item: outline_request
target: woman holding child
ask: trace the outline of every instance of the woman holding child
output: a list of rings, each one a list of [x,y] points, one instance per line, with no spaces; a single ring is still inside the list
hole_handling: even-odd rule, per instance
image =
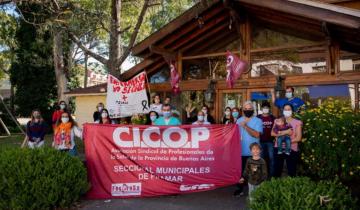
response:
[[[291,142],[290,149],[290,154],[286,154],[286,147],[283,143],[283,148],[279,148],[276,140],[274,146],[275,147],[274,151],[275,161],[275,177],[280,177],[282,172],[284,160],[286,161],[287,168],[289,176],[296,176],[296,167],[299,157],[299,149],[298,144],[302,138],[302,121],[298,120],[293,117],[293,108],[291,104],[285,104],[283,108],[283,115],[287,124],[289,125],[287,130],[281,129],[273,129],[271,133],[272,136],[276,137],[276,139],[280,138],[284,138],[284,136],[289,136]]]

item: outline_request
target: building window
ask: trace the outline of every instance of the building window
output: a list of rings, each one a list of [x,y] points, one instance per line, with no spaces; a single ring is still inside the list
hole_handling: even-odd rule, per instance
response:
[[[318,45],[311,46],[297,47],[281,50],[273,49],[275,50],[253,51],[251,54],[251,77],[257,77],[267,75],[273,75],[277,76],[282,75],[301,74],[314,73],[323,73],[327,71],[326,50],[324,46]]]
[[[169,81],[170,75],[170,71],[168,66],[164,66],[163,68],[156,73],[151,76],[150,77],[150,83],[154,84],[157,83],[164,83],[168,81]]]
[[[340,67],[340,71],[360,71],[360,55],[359,53],[341,49],[340,52],[340,62],[339,60]]]
[[[355,106],[355,85],[353,84],[341,84],[337,85],[316,85],[310,86],[294,87],[295,91],[295,96],[302,98],[303,101],[309,105],[306,105],[310,108],[318,107],[319,106],[330,97],[334,99],[345,101],[349,102],[353,108],[354,110]]]

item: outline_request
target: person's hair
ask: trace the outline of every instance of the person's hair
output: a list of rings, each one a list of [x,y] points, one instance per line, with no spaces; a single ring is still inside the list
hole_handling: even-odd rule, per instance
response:
[[[152,102],[155,103],[155,97],[158,96],[160,101],[159,103],[161,103],[161,98],[159,94],[155,94],[153,97],[153,98]]]
[[[204,107],[208,110],[206,111],[210,111],[209,107],[205,104],[203,104],[202,108],[204,108]]]
[[[159,115],[156,111],[150,111],[149,114],[149,119],[151,115],[151,113],[155,113],[155,114],[158,119]]]
[[[64,112],[67,112],[68,111],[68,107],[67,103],[63,100],[61,101],[59,101],[58,106],[58,110],[60,110],[60,106],[62,102],[63,103],[65,104]]]
[[[32,109],[31,116],[31,122],[33,123],[35,119],[34,116],[34,112],[39,112],[40,116],[40,122],[43,122],[44,121],[42,117],[41,113],[39,109],[34,109],[33,111]]]
[[[254,106],[252,102],[253,101],[251,101],[247,100],[249,101],[245,101],[243,105],[243,109],[246,105],[251,105],[252,109],[255,110]]]
[[[294,108],[292,104],[288,103],[284,104],[282,108],[283,108],[284,110],[285,106],[290,106],[292,111],[294,112]]]
[[[170,104],[163,104],[162,108],[160,109],[163,109],[165,107],[170,107],[171,108]]]
[[[231,110],[232,113],[234,111],[232,110],[237,110],[239,113],[239,115],[241,110],[237,107],[233,107]]]
[[[276,119],[280,120],[285,124],[286,124],[286,120],[284,116],[282,116]]]
[[[230,109],[230,111],[233,110],[229,107],[227,107],[223,110],[227,111],[225,110]]]
[[[103,124],[103,122],[101,114],[104,112],[108,113],[107,114],[107,119],[111,124],[111,119],[110,119],[108,110],[104,108],[104,110],[103,108],[101,112],[100,113],[100,117],[99,124]]]
[[[165,99],[169,98],[171,101],[171,96],[166,96]]]
[[[101,102],[97,104],[96,107],[97,108],[100,106],[104,107],[104,104]]]
[[[291,89],[294,94],[294,88],[291,86],[287,86],[286,89]]]
[[[249,148],[250,148],[251,151],[253,147],[257,147],[261,150],[262,149],[260,144],[256,142],[255,142],[251,144],[250,144]]]
[[[271,106],[269,102],[268,101],[264,101],[263,103],[262,101],[261,107],[269,107],[270,109]]]
[[[200,110],[200,111],[197,112],[197,116],[200,112],[201,113],[204,115],[206,114],[204,112]]]
[[[69,118],[69,122],[71,122],[71,127],[77,126],[77,124],[74,120],[69,112],[66,111],[62,113],[60,118],[58,119],[56,123],[56,127],[57,127],[62,123],[61,119],[63,114],[65,113],[67,114]]]

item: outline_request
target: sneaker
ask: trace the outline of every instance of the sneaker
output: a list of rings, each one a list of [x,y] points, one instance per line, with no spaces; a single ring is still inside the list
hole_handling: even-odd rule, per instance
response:
[[[287,155],[290,155],[290,153],[288,152],[284,153]]]
[[[279,150],[277,154],[279,154],[279,155],[283,153],[280,151]]]
[[[236,190],[233,194],[233,196],[238,197],[245,195],[244,194],[244,192],[240,190]]]

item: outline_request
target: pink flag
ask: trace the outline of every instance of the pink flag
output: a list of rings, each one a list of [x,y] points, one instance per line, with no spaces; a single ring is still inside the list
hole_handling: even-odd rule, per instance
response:
[[[180,93],[179,83],[180,79],[179,75],[176,68],[176,62],[172,61],[170,61],[170,77],[171,75],[170,81],[173,92],[175,95],[179,93]]]
[[[226,65],[227,69],[227,75],[226,79],[227,85],[229,88],[233,88],[235,82],[245,70],[247,68],[247,64],[245,61],[241,60],[235,55],[229,51],[228,50],[226,55],[227,63]]]

